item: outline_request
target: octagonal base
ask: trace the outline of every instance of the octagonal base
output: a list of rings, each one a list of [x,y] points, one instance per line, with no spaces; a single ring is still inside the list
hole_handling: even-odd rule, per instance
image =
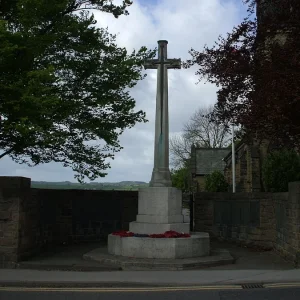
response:
[[[167,259],[182,258],[189,258],[206,256],[210,256],[210,241],[208,233],[199,232],[194,234],[189,238],[162,238],[122,237],[110,234],[108,237],[108,253],[110,254],[138,258],[163,258]]]

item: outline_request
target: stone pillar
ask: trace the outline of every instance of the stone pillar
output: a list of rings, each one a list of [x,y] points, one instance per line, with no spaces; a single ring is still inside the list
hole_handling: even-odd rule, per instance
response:
[[[0,179],[0,266],[5,267],[14,267],[20,259],[21,235],[23,228],[21,227],[22,217],[22,213],[24,206],[24,202],[30,191],[31,180],[29,178],[1,176]]]
[[[181,59],[167,59],[167,46],[168,42],[165,40],[160,40],[158,43],[158,59],[147,60],[144,65],[145,69],[157,69],[157,85],[156,106],[155,129],[154,156],[154,166],[150,183],[150,187],[171,187],[172,185],[169,167],[169,126],[168,103],[168,69],[181,69]]]
[[[155,134],[154,157],[154,166],[150,183],[150,186],[156,187],[157,186],[162,186],[171,187],[172,185],[170,172],[169,167],[169,127],[168,104],[168,74],[167,67],[164,63],[158,66],[157,77],[157,88],[156,105]],[[167,41],[159,41],[159,49],[158,54],[159,60],[165,61],[163,60],[167,58]]]
[[[286,249],[290,256],[294,261],[296,267],[300,267],[300,181],[296,182],[290,182],[289,187],[288,206],[286,209],[287,214],[286,217],[286,226],[287,232],[285,237],[286,245]]]

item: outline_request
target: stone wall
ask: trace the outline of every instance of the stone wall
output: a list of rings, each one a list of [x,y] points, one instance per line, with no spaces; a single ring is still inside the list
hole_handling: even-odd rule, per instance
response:
[[[261,171],[262,164],[267,155],[270,150],[270,142],[266,140],[258,141],[253,140],[246,143],[242,141],[238,143],[235,150],[236,152],[236,192],[260,192],[264,191],[264,188],[262,180]],[[226,165],[224,171],[225,177],[230,186],[230,190],[232,190],[232,154],[230,153],[225,159]]]
[[[285,258],[291,261],[295,261],[298,266],[300,259],[300,182],[289,183],[289,193],[284,193],[286,197],[278,197],[278,194],[274,194],[275,209],[276,217],[276,234],[274,246],[275,250]]]
[[[36,228],[38,222],[34,215],[37,212],[32,207],[30,192],[30,179],[21,177],[0,177],[0,266],[14,266],[14,263],[21,259],[21,249],[25,255],[34,249],[35,245],[31,243],[31,239],[34,234],[31,230],[32,228]],[[26,211],[29,213],[26,215]],[[28,225],[28,231],[26,228]],[[30,211],[32,209],[32,214]]]
[[[72,190],[32,189],[33,194],[40,201],[41,209],[41,225],[43,237],[43,243],[48,244],[67,243],[75,241],[97,241],[106,238],[109,233],[118,230],[127,230],[129,227],[129,222],[134,221],[137,215],[138,195],[138,191],[113,191],[91,190]]]
[[[41,222],[42,221],[41,214],[40,199],[34,196],[34,194],[30,186],[31,183],[29,178],[24,178],[24,182],[26,179],[26,192],[24,191],[20,193],[19,212],[19,239],[18,256],[18,260],[22,260],[32,256],[40,252],[43,245],[42,237],[42,233]],[[18,180],[18,176],[14,179]]]
[[[138,191],[113,191],[91,190],[60,190],[34,189],[30,188],[31,179],[22,177],[0,177],[0,267],[13,267],[17,262],[58,244],[87,241],[99,241],[107,238],[108,234],[114,231],[129,229],[129,222],[134,221],[138,212]]]
[[[274,206],[272,203],[272,195],[267,193],[210,193],[197,193],[195,196],[195,231],[204,231],[209,232],[211,236],[235,241],[244,244],[266,248],[272,248],[275,235],[275,231],[273,222],[275,217]]]
[[[289,193],[264,193],[260,192],[254,193],[196,193],[194,198],[195,216],[195,231],[200,231],[209,232],[211,236],[251,246],[267,249],[273,249],[285,258],[298,264],[300,258],[300,182],[294,182],[289,184]]]

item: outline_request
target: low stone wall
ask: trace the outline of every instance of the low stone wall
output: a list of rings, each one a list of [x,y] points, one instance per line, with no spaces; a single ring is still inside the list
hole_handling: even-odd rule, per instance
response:
[[[274,199],[276,218],[276,235],[274,245],[274,249],[282,256],[288,260],[293,261],[299,266],[300,260],[300,182],[294,182],[289,184],[289,193],[285,193],[284,197],[278,197],[278,194],[274,194]]]
[[[204,231],[209,232],[211,236],[231,240],[245,244],[267,248],[272,248],[275,235],[274,224],[274,206],[272,203],[272,195],[267,193],[197,193],[195,196],[195,231]]]
[[[138,191],[113,191],[91,190],[60,190],[34,189],[30,188],[31,179],[21,177],[0,177],[0,267],[13,267],[18,262],[57,244],[88,241],[96,241],[105,240],[111,232],[119,230],[128,230],[130,221],[135,221],[138,210]]]
[[[43,236],[43,242],[49,244],[66,243],[74,241],[96,241],[106,239],[109,233],[118,230],[129,230],[129,222],[134,221],[137,215],[138,195],[138,191],[112,191],[90,190],[58,190],[32,189],[33,196],[40,200],[41,210],[41,225]]]
[[[30,197],[30,179],[20,177],[17,179],[13,177],[0,177],[0,266],[4,266],[13,267],[15,263],[20,260],[20,247],[27,251],[26,240],[26,236],[28,233],[24,234],[23,228],[21,228],[21,223],[25,223],[27,218],[23,214],[22,210],[27,209],[25,204]],[[33,219],[32,222],[36,222]]]
[[[298,264],[300,252],[300,182],[294,182],[289,184],[289,193],[283,193],[196,193],[194,197],[195,217],[195,231],[200,231],[209,232],[211,236],[244,244],[251,246],[267,249],[273,249],[285,258]]]

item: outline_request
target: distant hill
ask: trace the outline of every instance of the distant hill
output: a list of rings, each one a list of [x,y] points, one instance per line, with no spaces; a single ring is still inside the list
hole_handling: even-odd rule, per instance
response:
[[[148,183],[140,181],[132,181],[110,182],[94,182],[83,184],[66,181],[60,182],[55,182],[35,181],[31,181],[31,184],[32,188],[51,189],[75,189],[98,190],[138,190],[139,188],[148,187],[149,185]]]

